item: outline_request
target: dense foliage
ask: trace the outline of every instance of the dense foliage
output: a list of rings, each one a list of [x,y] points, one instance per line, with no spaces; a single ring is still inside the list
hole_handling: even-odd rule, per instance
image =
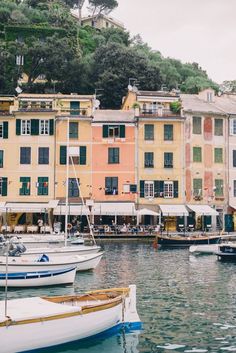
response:
[[[183,92],[196,93],[203,88],[212,87],[217,89],[216,84],[209,79],[206,72],[201,69],[197,63],[182,64],[179,60],[163,57],[160,52],[152,50],[147,44],[143,43],[139,35],[132,39],[127,31],[111,28],[99,31],[89,27],[80,27],[78,23],[70,13],[70,7],[74,6],[79,1],[67,0],[0,0],[0,94],[14,94],[19,78],[23,73],[27,75],[27,83],[21,85],[24,92],[46,92],[56,90],[64,93],[77,92],[83,94],[94,93],[95,89],[100,89],[100,99],[104,108],[120,108],[122,97],[126,94],[129,78],[137,78],[140,90],[179,89]],[[114,8],[118,3],[114,0],[91,0],[90,4],[96,12]],[[24,65],[16,65],[16,55],[24,56]],[[38,75],[44,75],[46,82],[42,83],[37,82]]]

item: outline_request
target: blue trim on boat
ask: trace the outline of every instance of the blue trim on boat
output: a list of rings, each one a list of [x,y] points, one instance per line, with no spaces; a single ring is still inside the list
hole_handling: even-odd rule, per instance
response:
[[[96,342],[97,339],[104,339],[119,333],[131,333],[134,331],[141,331],[142,329],[142,322],[128,322],[126,323],[120,323],[98,334],[81,339],[61,344],[51,346],[32,350],[18,352],[21,353],[51,353],[55,352],[55,348],[57,348],[61,349],[65,347],[65,348],[69,348],[70,345],[75,344],[78,342],[83,343],[83,342],[87,342],[93,340]],[[78,349],[81,347],[77,347]]]
[[[28,272],[10,273],[9,272],[6,276],[6,273],[0,273],[0,280],[5,280],[7,276],[8,281],[9,280],[32,279],[37,278],[41,278],[54,277],[60,275],[65,274],[74,270],[77,267],[71,267],[66,269],[60,270],[42,271]]]

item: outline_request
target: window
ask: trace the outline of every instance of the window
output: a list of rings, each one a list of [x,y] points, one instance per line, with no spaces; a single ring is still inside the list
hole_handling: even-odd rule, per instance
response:
[[[173,125],[164,125],[164,140],[167,141],[173,141]]]
[[[48,195],[48,177],[38,177],[38,181],[37,185],[38,189],[38,194],[39,196]]]
[[[23,66],[24,64],[24,56],[22,55],[16,55],[16,65],[19,66]]]
[[[173,198],[174,196],[174,185],[172,181],[164,181],[164,198]]]
[[[152,124],[145,124],[144,127],[144,139],[147,140],[154,140],[154,125]]]
[[[199,179],[193,179],[193,196],[196,197],[201,197],[202,195],[202,179],[198,178]]]
[[[39,147],[38,152],[38,164],[49,164],[49,148],[47,147]]]
[[[68,197],[79,197],[79,186],[78,188],[79,179],[76,180],[76,178],[69,178]]]
[[[236,167],[236,150],[233,150],[233,167]]]
[[[8,179],[5,177],[0,177],[0,196],[7,196],[7,195]]]
[[[21,123],[21,135],[30,135],[31,133],[31,120],[22,120]]]
[[[145,152],[144,155],[144,167],[147,168],[153,168],[154,166],[154,153],[152,152]]]
[[[236,135],[236,119],[230,119],[230,135]]]
[[[173,153],[171,152],[165,152],[164,155],[164,168],[173,168]]]
[[[119,148],[108,148],[108,164],[118,164],[119,162]]]
[[[31,147],[20,147],[20,164],[31,164]]]
[[[125,125],[103,125],[103,138],[125,138]]]
[[[106,177],[105,180],[105,195],[118,195],[118,177]]]
[[[69,138],[72,139],[78,138],[78,122],[69,122]]]
[[[201,147],[193,147],[193,162],[202,162],[202,152]]]
[[[49,120],[40,120],[40,135],[49,135]]]
[[[3,168],[4,158],[4,151],[2,150],[0,150],[0,168]]]
[[[215,148],[214,151],[214,162],[217,163],[223,163],[223,149],[221,148]]]
[[[86,159],[87,153],[87,146],[80,146],[79,149],[79,154],[77,157],[76,155],[69,158],[69,164],[72,164],[71,159],[73,160],[73,164],[78,165],[86,165],[87,157]],[[67,161],[67,147],[65,146],[60,146],[60,164],[62,165],[66,165]]]
[[[20,183],[22,183],[20,190],[19,189],[19,194],[22,196],[26,195],[30,195],[30,177],[20,177]]]
[[[215,123],[214,128],[214,135],[217,136],[223,136],[223,119],[215,119],[214,122]]]
[[[201,134],[202,132],[202,118],[200,117],[193,117],[193,126],[192,133],[195,134]]]
[[[154,198],[154,181],[145,181],[144,186],[144,197],[147,198]]]
[[[235,183],[233,185],[234,189],[234,197],[236,197],[236,180],[232,181]]]
[[[223,195],[223,180],[221,179],[215,179],[215,197],[222,197]]]
[[[3,122],[0,122],[0,138],[3,138]]]

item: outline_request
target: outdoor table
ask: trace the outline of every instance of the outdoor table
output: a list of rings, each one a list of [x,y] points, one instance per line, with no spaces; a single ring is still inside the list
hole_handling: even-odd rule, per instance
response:
[[[38,226],[34,225],[30,225],[32,226],[27,226],[27,232],[30,233],[37,233],[38,231]]]
[[[23,225],[16,225],[14,228],[14,233],[23,233],[25,230],[25,226]]]

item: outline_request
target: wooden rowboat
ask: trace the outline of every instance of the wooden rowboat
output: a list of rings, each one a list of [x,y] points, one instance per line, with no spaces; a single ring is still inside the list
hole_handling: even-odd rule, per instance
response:
[[[5,301],[0,301],[0,333],[1,351],[5,353],[22,352],[54,346],[94,336],[110,330],[118,329],[123,326],[132,330],[141,328],[141,323],[136,308],[136,286],[132,285],[127,288],[116,288],[89,292],[83,295],[52,297],[38,297],[8,300],[7,305],[7,311],[4,316]]]
[[[29,287],[50,286],[55,285],[70,284],[74,283],[76,272],[76,266],[68,269],[49,271],[23,272],[11,273],[5,274],[7,273],[0,273],[0,287],[5,287],[6,283],[6,276],[7,278],[7,283],[8,287]]]
[[[220,235],[215,236],[199,235],[185,235],[187,236],[179,235],[157,235],[156,239],[157,239],[158,244],[162,247],[188,247],[192,245],[201,244],[213,244],[217,243],[220,237]]]

